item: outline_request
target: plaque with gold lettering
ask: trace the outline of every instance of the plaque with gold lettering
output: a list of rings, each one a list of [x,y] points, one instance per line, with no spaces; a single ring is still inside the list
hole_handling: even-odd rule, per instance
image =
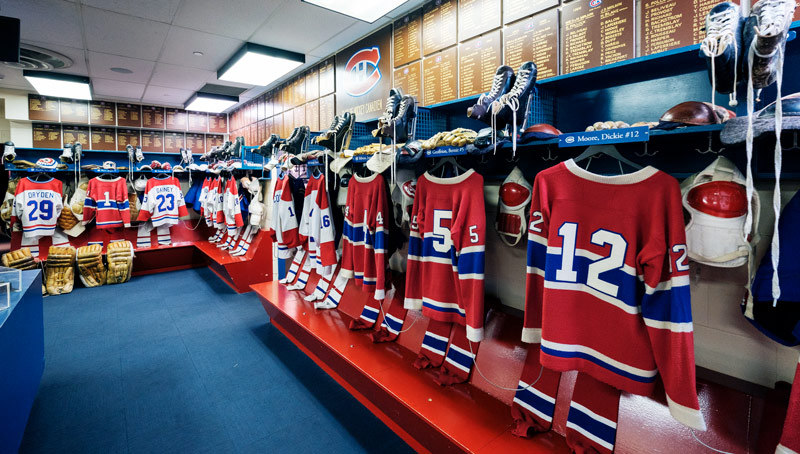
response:
[[[248,105],[249,113],[249,124],[252,124],[258,121],[258,109],[257,100],[252,100],[250,104]]]
[[[80,143],[84,149],[88,149],[90,142],[90,132],[89,127],[79,126],[69,126],[65,125],[63,128],[63,145],[78,143]]]
[[[266,119],[265,112],[265,96],[267,95],[262,94],[257,98],[256,103],[257,107],[256,114],[256,121],[260,121]]]
[[[293,84],[293,91],[295,99],[295,106],[300,106],[306,102],[305,83],[305,76],[299,76],[294,80]]]
[[[497,67],[502,64],[502,47],[500,30],[498,30],[464,42],[459,46],[459,97],[465,97],[472,96],[489,91],[491,87]]]
[[[456,17],[457,4],[456,0],[436,0],[427,4],[423,9],[422,27],[423,29],[423,54],[427,56],[435,52],[456,44],[458,31]]]
[[[294,109],[290,109],[292,110],[287,110],[283,112],[282,117],[283,115],[283,132],[282,137],[288,137],[297,125],[294,122]]]
[[[185,133],[181,132],[164,132],[164,152],[171,153],[179,153],[181,148],[185,148]]]
[[[201,150],[199,149],[193,150],[194,153],[201,153],[208,150],[215,146],[220,146],[224,144],[224,135],[208,134],[205,138],[205,148]]]
[[[39,121],[50,121],[59,122],[59,102],[58,98],[29,94],[28,97],[28,114],[30,120]]]
[[[283,133],[283,118],[282,114],[278,114],[272,117],[272,133],[276,134],[283,139],[288,138]]]
[[[506,24],[531,15],[552,7],[559,5],[559,0],[503,0],[503,17]]]
[[[90,101],[90,121],[92,125],[116,126],[116,108],[115,103],[106,101]],[[110,149],[115,151],[115,148]]]
[[[159,129],[164,129],[165,125],[164,114],[164,108],[157,106],[142,106],[142,125],[144,128]]]
[[[141,146],[140,135],[140,131],[133,129],[117,129],[117,151],[124,151],[129,144],[134,147]]]
[[[102,127],[91,127],[91,150],[96,150],[113,151],[117,149],[116,142],[116,131],[114,128]]]
[[[266,119],[257,122],[257,134],[253,145],[259,145],[263,143],[266,139]]]
[[[191,149],[193,153],[196,153],[205,151],[205,135],[200,133],[186,133],[186,148]]]
[[[208,132],[208,114],[204,112],[197,112],[190,111],[188,114],[188,130],[194,132]]]
[[[307,100],[313,100],[319,98],[319,68],[314,68],[307,73],[305,79],[305,92]]]
[[[273,117],[274,113],[275,106],[274,105],[275,102],[274,93],[270,92],[265,97],[265,118]]]
[[[293,112],[293,120],[296,127],[303,126],[307,126],[305,115],[305,104],[295,108]]]
[[[274,129],[273,123],[274,117],[270,117],[265,120],[265,140],[268,139],[271,134],[276,133]]]
[[[394,43],[393,52],[394,67],[396,68],[411,62],[418,60],[422,57],[422,15],[420,9],[409,14],[394,22],[393,43]]]
[[[463,41],[499,27],[502,25],[501,12],[501,2],[497,0],[458,0],[458,37],[459,41]]]
[[[319,96],[324,96],[335,92],[335,66],[334,59],[330,58],[322,63],[319,69]]]
[[[310,131],[320,131],[319,101],[319,99],[316,99],[305,104],[305,116],[306,122],[310,129]],[[329,125],[325,125],[326,128]]]
[[[118,103],[116,108],[117,110],[117,124],[120,126],[141,128],[142,126],[141,106],[137,104],[128,104]]]
[[[691,0],[687,1],[669,0],[643,0],[641,4],[642,25],[640,29],[640,38],[642,45],[642,55],[648,55],[698,43],[706,36],[704,30],[706,17],[711,8],[719,2],[708,0]]]
[[[634,57],[634,4],[629,0],[605,0],[599,3],[595,0],[578,0],[563,6],[561,17],[562,51],[562,73],[567,74],[630,59]]]
[[[61,123],[71,123],[88,124],[89,120],[89,107],[88,101],[78,100],[60,99]]]
[[[209,131],[215,133],[228,133],[228,121],[227,114],[222,113],[220,114],[209,114]]]
[[[281,87],[281,96],[283,107],[284,112],[291,109],[295,108],[295,100],[293,92],[293,88],[291,82],[286,84]]]
[[[427,106],[441,103],[453,100],[457,98],[457,85],[458,81],[457,76],[457,48],[452,48],[427,57],[423,59],[423,82],[424,86],[423,91],[424,98],[423,105]]]
[[[507,26],[504,31],[505,63],[516,71],[525,61],[532,61],[536,63],[538,72],[538,81],[558,75],[558,47],[559,43],[558,36],[558,9],[552,9]]]
[[[143,130],[141,134],[142,150],[145,152],[164,152],[164,147],[163,143],[164,139],[164,133],[160,131],[151,131]]]
[[[319,123],[321,129],[325,130],[329,127],[333,120],[335,115],[335,94],[330,94],[330,95],[320,98],[319,103]]]
[[[169,129],[179,131],[185,131],[187,128],[188,119],[186,111],[182,109],[170,108],[166,108],[165,111],[166,125],[166,129]]]
[[[394,87],[400,88],[403,93],[408,95],[415,96],[418,101],[422,100],[422,61],[417,61],[403,67],[399,68],[394,71]]]
[[[59,149],[62,143],[61,124],[46,124],[34,123],[32,126],[33,148],[42,148]]]

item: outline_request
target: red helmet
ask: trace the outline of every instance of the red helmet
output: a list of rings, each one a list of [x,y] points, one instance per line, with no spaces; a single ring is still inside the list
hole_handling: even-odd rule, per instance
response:
[[[507,182],[502,185],[500,192],[500,198],[504,204],[510,207],[516,207],[527,203],[531,195],[531,190],[518,183],[512,182]]]
[[[718,218],[736,218],[746,214],[748,207],[746,194],[744,186],[730,181],[711,181],[697,186],[691,189],[688,194],[687,199],[688,204],[699,211]]]

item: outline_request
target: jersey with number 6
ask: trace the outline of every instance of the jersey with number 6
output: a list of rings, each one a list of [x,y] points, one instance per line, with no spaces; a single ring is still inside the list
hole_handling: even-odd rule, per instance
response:
[[[16,188],[11,220],[12,227],[19,220],[22,225],[24,238],[33,239],[53,235],[57,220],[63,207],[62,192],[63,185],[61,181],[53,178],[43,181],[36,181],[28,177],[20,179]]]
[[[87,224],[94,218],[97,229],[110,229],[130,226],[130,211],[126,181],[119,176],[111,180],[95,177],[89,181],[84,204],[83,219],[83,225]]]
[[[705,428],[695,388],[695,367],[687,253],[679,183],[674,178],[650,166],[622,176],[603,176],[590,173],[570,160],[538,173],[534,183],[529,230],[525,315],[523,342],[541,342],[541,365],[557,371],[579,370],[624,391],[644,395],[651,395],[658,373],[662,377],[671,414],[681,423],[701,430]]]
[[[468,339],[477,342],[483,339],[484,305],[485,228],[486,223],[483,178],[472,169],[461,175],[453,178],[438,178],[426,173],[418,179],[411,218],[404,308],[411,309],[422,309],[423,314],[432,319],[465,325]]]
[[[138,220],[143,221],[151,220],[154,227],[164,225],[174,225],[178,223],[180,217],[188,215],[179,181],[176,177],[168,177],[163,179],[157,178],[150,178],[147,183],[143,202],[139,213]]]
[[[338,260],[336,252],[335,239],[335,230],[332,219],[329,198],[323,174],[317,176],[311,175],[305,190],[306,196],[303,209],[303,215],[299,227],[300,240],[307,244],[310,257],[314,259],[318,271],[322,274],[329,274],[336,265]]]

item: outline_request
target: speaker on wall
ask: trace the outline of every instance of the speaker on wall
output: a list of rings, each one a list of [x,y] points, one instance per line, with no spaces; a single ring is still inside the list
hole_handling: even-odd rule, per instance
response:
[[[11,62],[18,63],[20,60],[20,27],[21,23],[19,18],[0,16],[0,61],[5,62]]]

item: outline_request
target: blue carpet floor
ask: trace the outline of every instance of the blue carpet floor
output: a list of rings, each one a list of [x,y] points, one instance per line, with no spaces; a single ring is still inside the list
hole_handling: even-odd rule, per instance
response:
[[[255,294],[238,295],[206,268],[133,278],[128,284],[88,289],[81,288],[68,295],[44,298],[45,348],[45,372],[22,443],[21,452],[116,453],[226,453],[320,452],[331,453],[376,452],[385,453],[413,451],[383,424],[273,327]]]

